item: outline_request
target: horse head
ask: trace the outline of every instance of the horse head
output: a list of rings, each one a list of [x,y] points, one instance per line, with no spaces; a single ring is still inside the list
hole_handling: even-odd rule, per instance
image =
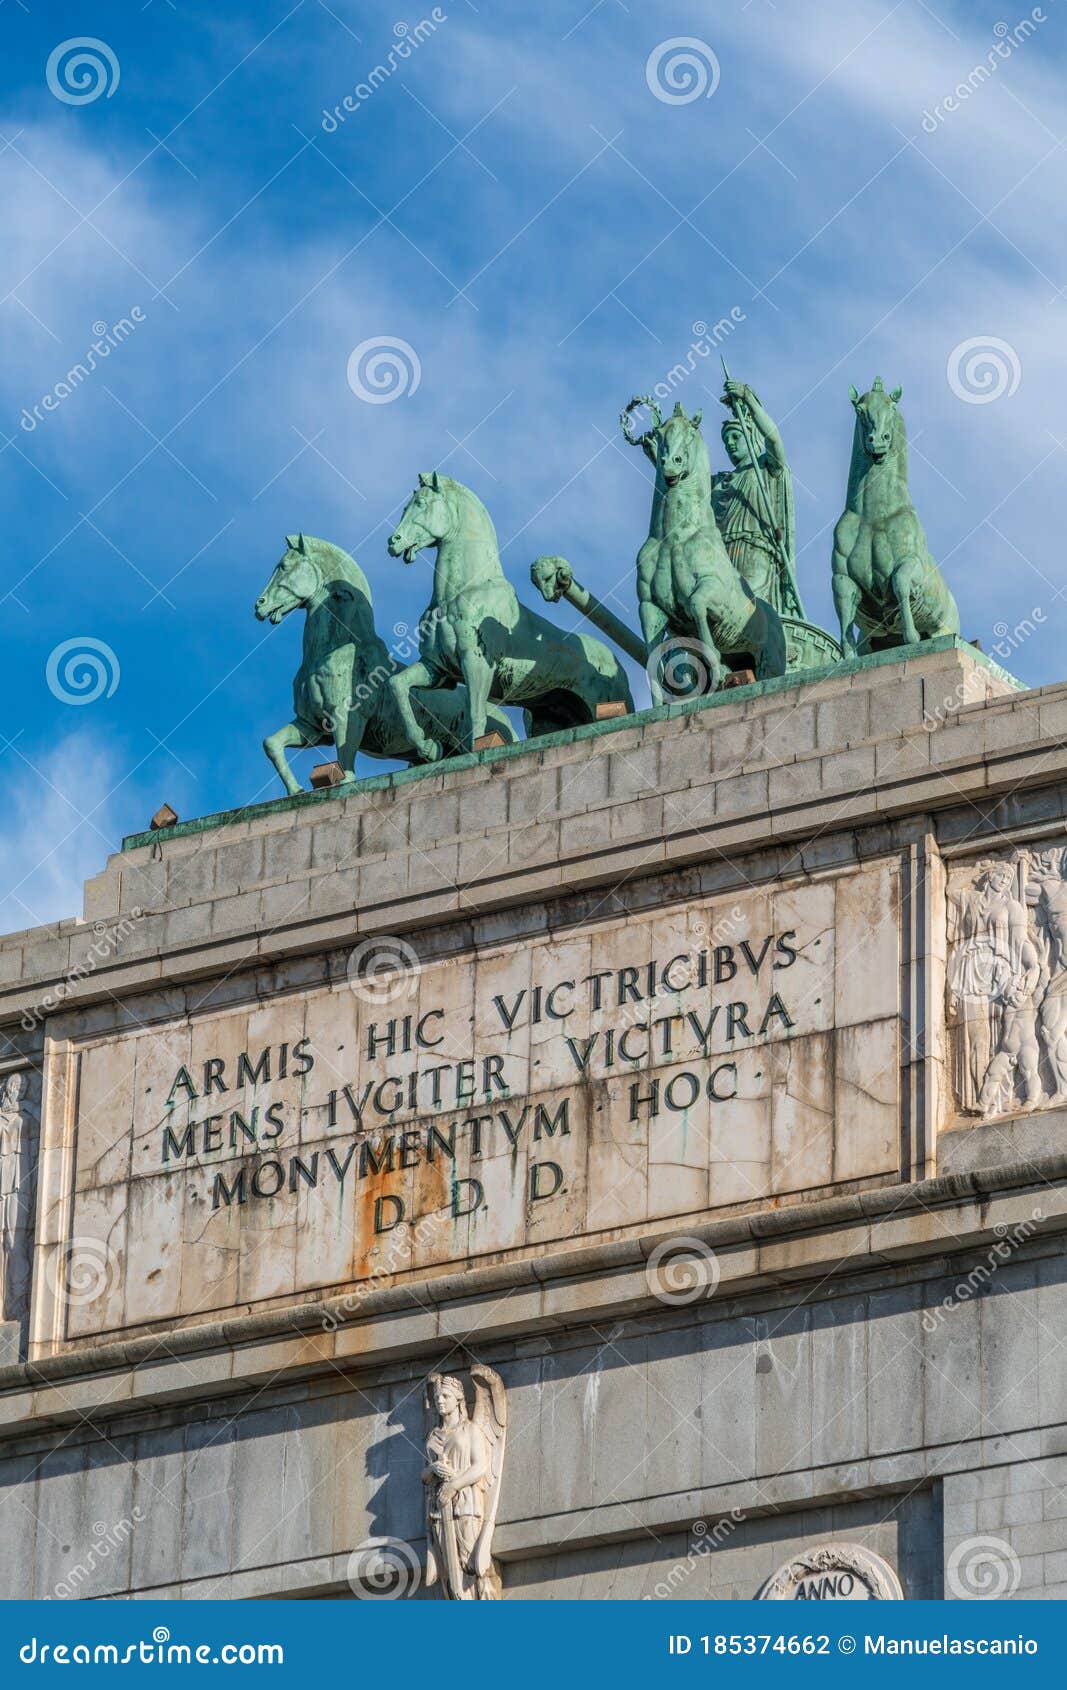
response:
[[[850,398],[856,414],[857,437],[866,456],[876,463],[882,462],[900,441],[903,425],[897,405],[902,393],[900,385],[887,394],[881,378],[877,377],[868,393],[861,397],[854,386],[850,386]]]
[[[302,533],[295,537],[286,536],[287,550],[275,568],[266,586],[255,603],[255,614],[258,620],[268,620],[275,626],[294,609],[308,604],[322,586],[322,574],[312,552],[317,542],[307,540]]]
[[[435,471],[431,473],[420,472],[418,484],[410,498],[388,542],[388,551],[392,557],[402,557],[406,563],[411,564],[419,551],[431,546],[435,546],[451,532],[454,519],[447,495],[448,477],[442,477]]]
[[[670,488],[697,472],[710,473],[707,448],[700,433],[702,411],[698,410],[692,417],[687,417],[681,402],[677,402],[671,415],[664,421],[655,403],[648,396],[631,401],[622,414],[623,434],[629,443],[641,446],[657,467],[658,476],[666,488]],[[639,405],[647,406],[653,426],[641,436],[634,435],[630,427],[631,412]]]
[[[691,418],[687,417],[681,403],[677,402],[672,414],[657,430],[657,461],[659,473],[668,488],[708,467],[707,447],[700,433],[702,411],[695,412]]]
[[[530,567],[531,580],[546,602],[556,603],[573,584],[573,572],[567,560],[557,555],[547,555],[538,558]]]

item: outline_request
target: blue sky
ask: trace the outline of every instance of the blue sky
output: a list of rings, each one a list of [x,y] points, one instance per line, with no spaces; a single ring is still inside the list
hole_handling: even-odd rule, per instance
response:
[[[589,584],[633,615],[632,564],[648,526],[648,467],[618,436],[619,407],[688,360],[700,325],[735,316],[722,350],[779,421],[796,478],[801,583],[810,615],[830,626],[830,531],[843,503],[852,428],[848,384],[903,383],[914,499],[962,610],[964,633],[992,648],[1001,625],[1041,616],[1008,665],[1034,686],[1061,678],[1067,571],[1061,537],[1066,458],[1065,9],[937,0],[724,0],[716,7],[578,0],[381,7],[344,0],[70,5],[8,0],[0,8],[3,76],[0,157],[6,215],[0,293],[4,513],[0,925],[9,930],[80,911],[80,882],[166,799],[185,817],[281,794],[259,741],[288,718],[301,627],[257,625],[251,606],[294,529],[331,539],[356,555],[371,581],[381,630],[414,620],[429,599],[430,553],[406,571],[384,544],[420,470],[442,467],[477,490],[495,518],[507,571],[525,597],[530,560],[561,551]],[[408,343],[401,393],[384,405],[362,399],[347,379],[353,348],[385,336]],[[91,704],[66,703],[48,683],[51,654],[75,639],[107,647],[108,685]],[[677,396],[705,410],[717,468],[718,361],[698,356]],[[678,38],[693,40],[695,97],[664,101],[655,68]],[[132,327],[70,394],[42,407],[100,333],[125,319]],[[90,36],[102,81],[64,85],[54,48]],[[378,65],[388,71],[351,112],[342,106]],[[967,376],[967,346],[992,355]]]

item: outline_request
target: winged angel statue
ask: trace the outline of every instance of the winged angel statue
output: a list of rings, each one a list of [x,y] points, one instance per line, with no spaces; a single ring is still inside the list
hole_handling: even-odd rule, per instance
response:
[[[440,1582],[441,1595],[448,1600],[500,1599],[501,1579],[490,1554],[499,1498],[506,1435],[507,1409],[504,1386],[498,1374],[488,1366],[476,1365],[469,1370],[474,1399],[472,1408],[461,1378],[433,1373],[427,1380],[424,1393],[427,1465],[423,1474],[427,1498],[427,1586]]]

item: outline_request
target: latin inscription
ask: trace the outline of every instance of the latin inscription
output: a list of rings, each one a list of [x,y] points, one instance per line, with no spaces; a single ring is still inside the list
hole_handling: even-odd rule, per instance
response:
[[[227,1162],[210,1177],[211,1209],[275,1201],[298,1192],[366,1188],[424,1164],[446,1170],[451,1218],[459,1219],[485,1205],[485,1191],[474,1170],[480,1159],[522,1145],[531,1150],[526,1177],[528,1204],[547,1202],[565,1192],[565,1167],[547,1151],[572,1136],[571,1097],[557,1095],[550,1101],[514,1095],[504,1055],[497,1053],[439,1060],[449,1042],[447,1010],[443,1005],[366,1021],[360,1051],[366,1065],[387,1064],[388,1072],[366,1077],[357,1072],[316,1092],[317,1056],[308,1036],[238,1053],[235,1061],[213,1053],[195,1068],[180,1064],[169,1085],[160,1142],[161,1165]],[[574,1086],[631,1074],[621,1093],[627,1123],[653,1122],[662,1116],[685,1115],[703,1100],[725,1107],[738,1095],[739,1074],[734,1047],[753,1046],[795,1026],[779,978],[797,961],[797,931],[787,930],[648,962],[540,984],[491,998],[491,1012],[503,1033],[513,1033],[522,1019],[555,1032]],[[411,1218],[404,1195],[372,1190],[374,1233],[388,1232]],[[330,1144],[305,1150],[291,1142],[300,1138],[301,1118],[323,1113]],[[290,1078],[309,1079],[310,1088],[298,1111],[269,1095],[269,1087]],[[652,1064],[685,1063],[667,1077],[649,1071]],[[606,1025],[579,1032],[597,1015]]]
[[[674,1224],[685,1234],[709,1214],[894,1174],[899,1166],[899,958],[895,932],[879,916],[894,905],[896,861],[755,888],[731,901],[688,901],[430,961],[380,990],[341,972],[270,995],[243,997],[148,1027],[88,1038],[80,1050],[69,1108],[75,1159],[71,1237],[106,1239],[122,1256],[123,1272],[99,1300],[71,1312],[77,1336],[239,1307],[534,1249],[572,1248],[582,1240]],[[878,966],[854,966],[877,943]]]

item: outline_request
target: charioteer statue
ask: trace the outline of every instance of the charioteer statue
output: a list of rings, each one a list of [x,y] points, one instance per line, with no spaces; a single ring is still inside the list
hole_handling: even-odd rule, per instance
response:
[[[650,397],[630,400],[621,417],[625,440],[641,447],[658,471],[649,534],[637,562],[638,605],[643,639],[627,627],[576,579],[567,560],[553,556],[540,557],[531,568],[532,580],[547,601],[567,599],[631,657],[646,663],[654,702],[661,701],[663,676],[677,666],[694,667],[699,646],[711,691],[730,678],[726,668],[748,669],[758,681],[839,662],[841,647],[829,632],[806,620],[796,577],[796,538],[792,478],[779,431],[750,385],[731,379],[724,361],[724,403],[730,412],[721,432],[731,467],[713,474],[700,434],[701,412],[687,418],[680,403],[666,420]],[[652,425],[635,435],[630,420],[639,406],[647,411]],[[663,658],[666,640],[681,656]]]
[[[786,639],[788,669],[792,672],[821,667],[841,660],[841,646],[827,631],[806,619],[797,579],[795,515],[793,481],[780,432],[750,385],[732,379],[723,360],[725,385],[722,401],[730,413],[720,431],[732,467],[712,476],[712,506],[729,556],[756,596],[770,604],[781,617]]]
[[[795,559],[796,536],[792,479],[779,430],[750,386],[727,376],[723,400],[730,412],[720,431],[732,468],[712,475],[712,506],[730,558],[756,595],[773,606],[783,618],[805,619],[797,582]]]

